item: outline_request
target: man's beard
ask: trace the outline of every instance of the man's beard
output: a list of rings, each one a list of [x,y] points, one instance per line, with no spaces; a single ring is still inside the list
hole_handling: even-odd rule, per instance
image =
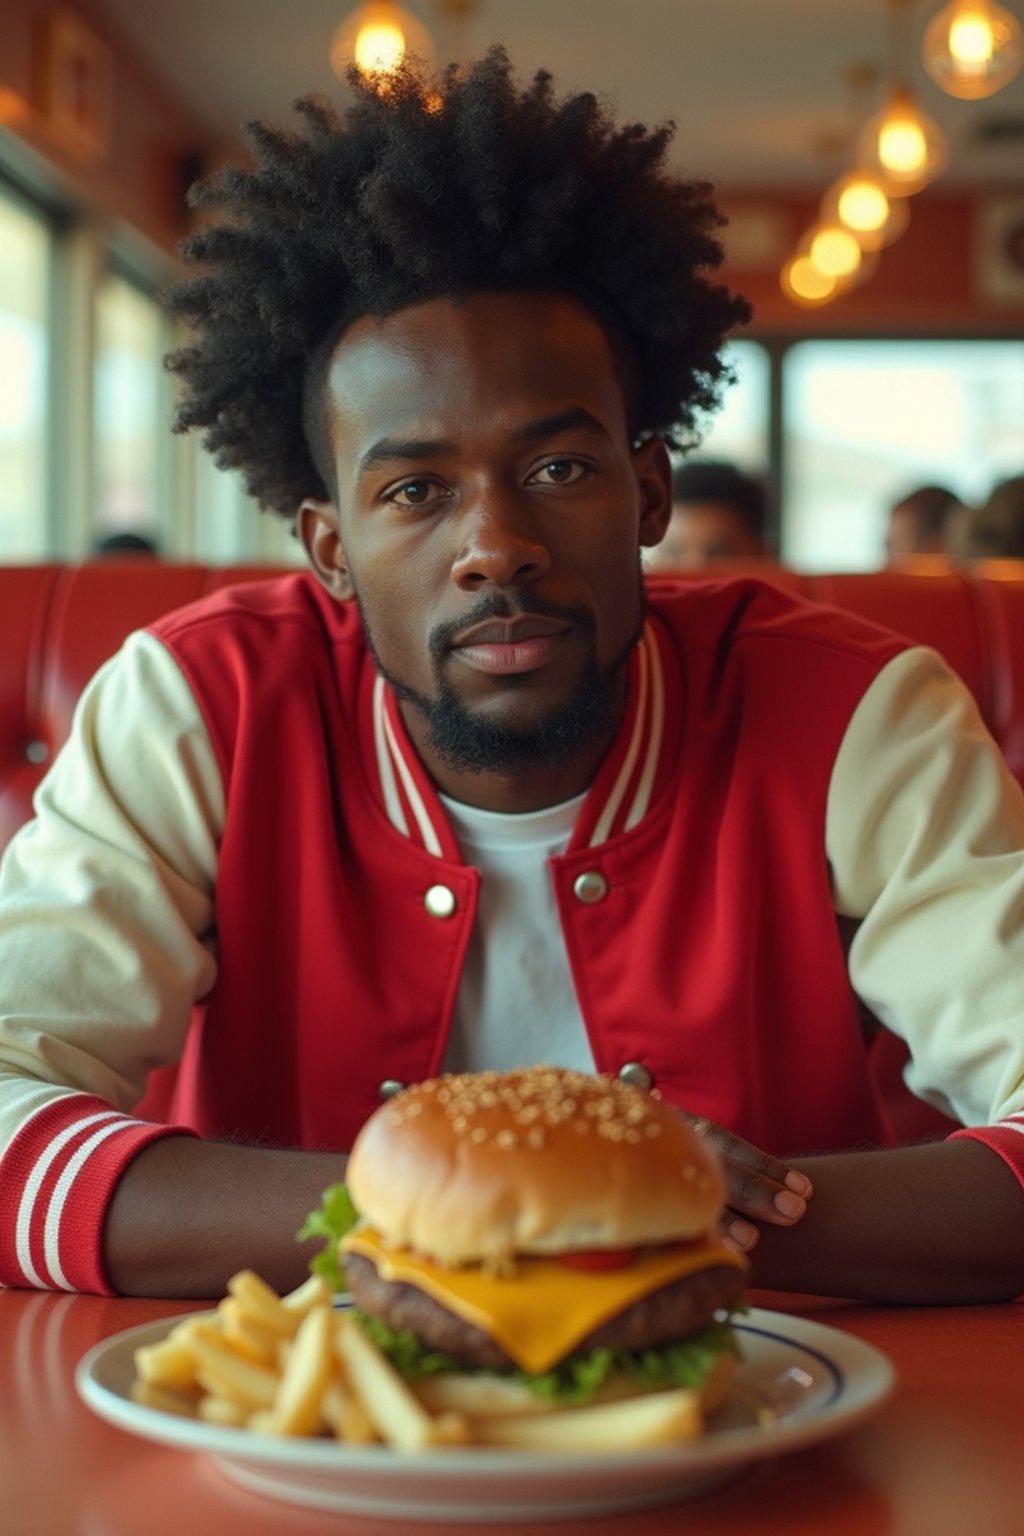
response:
[[[468,614],[431,632],[429,647],[436,683],[435,698],[429,698],[407,685],[383,664],[356,589],[355,596],[373,663],[400,700],[413,706],[428,722],[428,744],[451,770],[464,773],[509,773],[561,764],[611,733],[623,700],[622,681],[631,653],[642,631],[644,608],[642,581],[637,626],[629,641],[607,669],[598,668],[595,652],[596,625],[589,610],[555,605],[531,593],[527,603],[518,606],[499,592],[485,598]],[[567,703],[534,724],[519,728],[473,714],[462,702],[442,674],[442,661],[454,636],[492,618],[512,618],[523,611],[563,620],[588,637],[587,662]],[[531,673],[507,675],[501,680],[510,693],[531,686]]]

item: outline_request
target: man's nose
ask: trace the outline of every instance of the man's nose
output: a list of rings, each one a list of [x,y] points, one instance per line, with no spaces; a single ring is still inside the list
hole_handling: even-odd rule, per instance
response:
[[[467,591],[488,585],[503,587],[523,582],[535,582],[547,574],[551,566],[550,553],[537,528],[534,510],[525,506],[512,494],[495,490],[476,498],[459,519],[460,542],[452,567],[453,581]]]

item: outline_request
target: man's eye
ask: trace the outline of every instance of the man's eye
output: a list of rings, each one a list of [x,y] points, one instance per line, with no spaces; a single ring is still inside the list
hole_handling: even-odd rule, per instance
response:
[[[420,479],[412,479],[402,483],[389,493],[387,499],[401,506],[418,506],[427,503],[438,490],[431,481]]]
[[[551,460],[540,467],[531,478],[541,483],[563,485],[574,483],[585,473],[585,466],[578,461],[570,459]]]

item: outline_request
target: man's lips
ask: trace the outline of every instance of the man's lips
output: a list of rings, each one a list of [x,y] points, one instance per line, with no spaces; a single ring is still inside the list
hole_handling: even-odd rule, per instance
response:
[[[560,651],[573,626],[562,621],[539,615],[522,615],[510,620],[489,620],[470,628],[452,642],[451,652],[463,662],[477,670],[493,674],[512,674],[528,672],[542,667]]]

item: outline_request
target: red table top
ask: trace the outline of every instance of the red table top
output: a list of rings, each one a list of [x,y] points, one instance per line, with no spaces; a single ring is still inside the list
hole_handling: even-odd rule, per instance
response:
[[[871,1419],[830,1441],[759,1465],[719,1492],[647,1512],[518,1527],[531,1533],[636,1532],[638,1536],[804,1536],[1019,1536],[1024,1529],[1024,1306],[898,1309],[762,1294],[752,1298],[757,1304],[810,1316],[868,1340],[890,1355],[900,1377],[896,1392]],[[85,1351],[105,1336],[150,1320],[190,1309],[182,1303],[0,1291],[0,1528],[5,1536],[212,1536],[244,1529],[246,1536],[397,1535],[409,1525],[293,1508],[236,1488],[204,1457],[152,1444],[104,1423],[79,1401],[73,1385],[74,1366]],[[467,1535],[501,1528],[498,1510],[494,1524],[452,1526]]]

